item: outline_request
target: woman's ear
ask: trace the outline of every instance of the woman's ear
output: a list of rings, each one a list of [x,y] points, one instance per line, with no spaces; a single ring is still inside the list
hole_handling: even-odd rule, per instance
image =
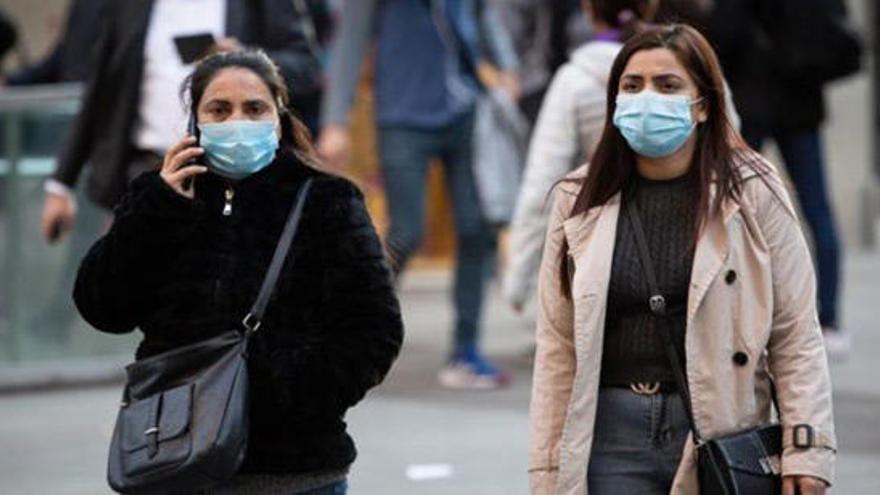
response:
[[[709,104],[705,98],[704,98],[694,106],[693,115],[695,121],[699,124],[705,123],[708,119],[709,113]]]

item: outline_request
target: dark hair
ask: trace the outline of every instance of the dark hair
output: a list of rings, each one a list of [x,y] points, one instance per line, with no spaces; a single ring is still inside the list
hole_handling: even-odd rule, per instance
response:
[[[711,10],[711,2],[706,0],[660,0],[657,10],[654,17],[654,22],[659,24],[680,23],[688,24],[702,31],[706,26]]]
[[[601,21],[614,29],[621,30],[621,41],[625,42],[640,30],[644,22],[650,22],[653,15],[653,11],[658,0],[585,0],[590,6],[593,17]]]
[[[262,80],[269,90],[278,109],[281,128],[280,145],[289,151],[299,154],[311,165],[315,166],[318,162],[307,127],[295,116],[289,107],[290,103],[287,86],[277,66],[263,50],[247,50],[224,52],[211,55],[201,60],[184,82],[181,88],[181,94],[194,122],[197,117],[197,109],[207,87],[222,69],[239,68],[250,70]]]
[[[694,231],[698,233],[709,217],[718,212],[723,202],[729,200],[738,201],[741,193],[741,181],[732,159],[737,150],[748,150],[747,146],[730,123],[725,104],[725,86],[719,61],[706,39],[695,29],[686,25],[675,24],[666,26],[652,27],[636,35],[625,44],[613,63],[610,73],[607,90],[607,113],[603,132],[588,168],[587,176],[581,180],[569,179],[580,183],[580,188],[569,216],[574,217],[606,202],[632,184],[636,173],[635,154],[613,122],[620,79],[631,57],[639,51],[660,48],[671,50],[695,83],[708,115],[706,122],[696,125],[697,141],[689,176],[695,192],[696,216]],[[567,246],[564,243],[559,262],[564,294],[568,295],[570,290],[566,255]],[[756,159],[749,159],[748,163],[762,173]],[[710,205],[710,186],[715,188],[714,199]]]

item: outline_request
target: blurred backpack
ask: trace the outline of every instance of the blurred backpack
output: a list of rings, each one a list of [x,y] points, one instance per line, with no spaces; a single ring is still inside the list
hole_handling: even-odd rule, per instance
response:
[[[854,74],[862,68],[862,42],[856,30],[851,25],[846,6],[842,0],[777,0],[773,1],[759,1],[765,19],[777,54],[778,66],[783,76],[801,81],[823,84]]]

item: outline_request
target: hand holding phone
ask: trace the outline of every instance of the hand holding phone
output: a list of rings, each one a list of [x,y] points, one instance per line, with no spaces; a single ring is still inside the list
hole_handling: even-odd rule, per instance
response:
[[[190,199],[194,199],[194,191],[192,185],[192,179],[196,176],[207,172],[207,167],[200,165],[187,165],[204,154],[204,150],[197,146],[196,139],[192,136],[188,136],[170,148],[165,156],[160,173],[160,177],[173,189],[181,195]]]
[[[187,130],[188,136],[194,139],[193,147],[199,147],[200,133],[196,121],[195,113],[191,113],[188,123]],[[192,184],[195,178],[194,175],[185,179],[183,183],[183,189],[188,191],[192,188]],[[188,159],[184,164],[185,167],[198,165],[199,157],[194,156],[194,157]]]

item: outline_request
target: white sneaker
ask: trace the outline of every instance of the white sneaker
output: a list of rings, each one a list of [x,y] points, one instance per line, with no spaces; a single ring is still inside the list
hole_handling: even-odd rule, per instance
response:
[[[851,339],[849,334],[839,329],[823,328],[823,335],[826,352],[830,361],[837,362],[845,361],[848,357],[851,350]]]

